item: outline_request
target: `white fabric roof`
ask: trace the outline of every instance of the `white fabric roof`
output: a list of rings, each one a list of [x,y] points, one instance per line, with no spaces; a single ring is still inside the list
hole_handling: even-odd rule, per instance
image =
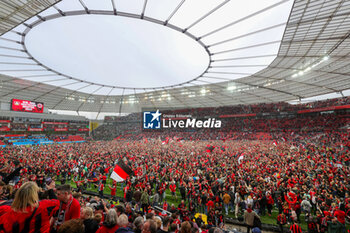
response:
[[[8,102],[13,98],[20,98],[44,102],[47,108],[61,110],[104,112],[135,112],[145,108],[184,108],[220,106],[241,104],[264,103],[295,100],[329,93],[340,92],[350,89],[349,66],[350,1],[340,0],[276,1],[259,9],[254,10],[234,19],[227,15],[220,21],[210,20],[217,12],[222,11],[235,1],[209,1],[213,3],[205,9],[192,7],[196,0],[166,1],[166,10],[153,10],[161,5],[152,0],[135,0],[126,2],[113,0],[104,5],[100,5],[91,0],[74,0],[74,7],[64,0],[41,13],[31,12],[36,16],[26,21],[27,17],[21,15],[18,22],[27,21],[0,37],[0,85],[0,101]],[[37,59],[27,48],[26,38],[34,29],[51,21],[66,17],[73,17],[73,15],[106,15],[143,20],[168,27],[196,41],[205,50],[210,61],[203,73],[187,81],[169,86],[151,87],[136,87],[115,85],[100,83],[100,79],[88,81],[81,77],[73,77],[50,67]],[[267,24],[261,20],[254,23],[254,27],[242,34],[232,31],[232,27],[251,19],[258,19],[261,14],[268,13],[285,4],[290,4],[291,12],[286,13],[286,21],[271,22]],[[266,37],[259,33],[278,34],[273,30],[285,27],[282,39]],[[278,52],[273,53],[269,46],[280,43]],[[237,40],[242,39],[251,43],[237,45]],[[31,1],[45,8],[44,1]],[[0,28],[5,28],[6,21],[0,21]],[[180,17],[176,14],[185,14],[189,17]],[[7,11],[1,2],[0,9]],[[243,56],[239,51],[249,51]],[[254,41],[249,40],[249,36],[254,36]],[[266,64],[266,58],[270,59],[270,64]]]

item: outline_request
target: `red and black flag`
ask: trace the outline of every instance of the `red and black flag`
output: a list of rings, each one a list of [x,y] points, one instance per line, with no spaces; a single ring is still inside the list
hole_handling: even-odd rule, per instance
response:
[[[119,160],[114,169],[111,175],[111,178],[117,182],[122,182],[128,177],[133,174],[133,173],[132,169],[121,160]]]

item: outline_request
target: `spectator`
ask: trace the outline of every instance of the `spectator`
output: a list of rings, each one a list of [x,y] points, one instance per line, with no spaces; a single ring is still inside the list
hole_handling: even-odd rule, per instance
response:
[[[139,216],[140,217],[135,218],[134,223],[133,222],[135,229],[134,227],[134,232],[137,233],[141,233],[142,229],[143,229],[144,221],[143,217]]]
[[[287,220],[285,215],[283,212],[281,213],[277,216],[277,223],[279,226],[280,232],[283,233],[284,231],[283,227],[287,222]]]
[[[187,221],[186,221],[181,224],[180,233],[191,233],[191,224]]]
[[[291,225],[290,229],[291,233],[302,233],[302,231],[301,227],[297,224],[297,220],[296,219],[293,221],[293,225]]]
[[[143,212],[147,213],[148,212],[149,202],[149,197],[147,188],[145,188],[145,189],[142,193],[141,198],[140,200],[143,211]]]
[[[229,194],[226,192],[225,193],[223,197],[223,201],[226,215],[228,215],[228,211],[230,202],[231,202],[231,198]]]
[[[142,231],[142,233],[156,233],[157,231],[157,226],[154,220],[148,219],[150,220],[146,220],[146,222],[144,224]]]
[[[70,219],[72,220],[65,221],[60,227],[58,231],[58,233],[82,233],[86,232],[85,229],[83,222],[81,219]]]
[[[99,226],[99,222],[94,219],[93,211],[92,208],[88,207],[86,207],[82,208],[80,219],[81,218],[83,221],[83,223],[85,227],[85,233],[94,233],[98,230]]]
[[[110,209],[107,214],[105,220],[102,225],[97,231],[96,233],[114,233],[119,227],[117,223],[117,214],[115,210],[114,209]],[[137,233],[136,230],[135,233]]]
[[[16,193],[14,200],[11,207],[7,206],[1,206],[0,212],[4,212],[0,219],[0,226],[2,226],[4,233],[17,231],[20,232],[28,232],[36,230],[42,232],[50,232],[50,217],[52,209],[58,206],[60,203],[56,200],[45,200],[39,201],[39,197],[38,195],[39,189],[36,183],[32,182],[27,182],[22,185]]]
[[[56,190],[57,196],[57,198],[60,202],[56,218],[54,224],[56,226],[57,230],[61,224],[65,221],[67,221],[71,219],[75,219],[80,218],[80,205],[78,201],[74,198],[73,197],[71,193],[71,189],[70,185],[66,184],[64,185],[58,186]]]
[[[252,212],[252,207],[250,203],[247,207],[247,209],[244,213],[244,221],[247,227],[247,233],[250,233],[251,228],[254,226],[254,218],[259,218],[260,220],[260,218],[253,210]]]
[[[301,203],[301,207],[305,213],[305,219],[308,219],[309,214],[310,216],[312,206],[307,197],[308,196],[304,196],[304,198],[302,202]]]
[[[171,223],[171,218],[168,216],[166,216],[163,220],[162,228],[157,231],[157,233],[167,233],[169,232],[169,228]]]
[[[121,214],[118,218],[118,224],[119,228],[114,232],[117,233],[133,233],[133,232],[128,226],[129,223],[128,218],[125,214]]]

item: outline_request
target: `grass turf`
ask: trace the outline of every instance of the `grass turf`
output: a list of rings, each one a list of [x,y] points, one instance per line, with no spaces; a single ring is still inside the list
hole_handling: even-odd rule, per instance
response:
[[[278,212],[277,208],[273,208],[271,216],[267,215],[261,216],[261,222],[265,224],[277,225],[277,218]],[[166,192],[166,196],[165,198],[169,205],[173,204],[177,207],[180,203],[181,201],[181,197],[178,188],[176,192],[177,200],[172,196],[169,189],[167,189]],[[303,231],[307,231],[307,224],[305,221],[305,215],[301,213],[299,226],[301,227]],[[121,198],[124,197],[124,194],[120,183],[117,184],[116,196]],[[110,190],[107,185],[112,185],[113,181],[112,179],[108,178],[107,179],[107,184],[105,185],[104,194],[110,194]],[[94,192],[98,193],[97,186],[96,188],[93,184],[89,184],[87,189],[85,190],[88,191]],[[72,180],[70,181],[65,182],[69,184],[70,184],[72,188],[77,188],[76,183]],[[236,218],[235,217],[234,213],[229,212],[229,214],[224,216],[227,216],[225,217]],[[61,184],[61,180],[57,181],[56,182],[57,185]],[[349,224],[346,224],[346,228],[348,229],[350,228]],[[290,226],[292,225],[288,224],[284,226],[290,228]],[[242,217],[242,214],[238,215]]]

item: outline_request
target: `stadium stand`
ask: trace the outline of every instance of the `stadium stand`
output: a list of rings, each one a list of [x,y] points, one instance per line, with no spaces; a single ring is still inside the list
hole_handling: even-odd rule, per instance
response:
[[[126,7],[126,1],[57,0],[14,0],[0,2],[0,158],[0,233],[58,233],[62,232],[163,233],[261,233],[261,230],[278,232],[341,233],[350,232],[350,97],[343,94],[349,90],[350,0],[276,1],[255,11],[257,4],[241,11],[249,13],[226,24],[227,17],[217,20],[219,25],[207,25],[202,22],[217,23],[210,19],[222,10],[232,17],[237,17],[224,7],[240,1],[172,1],[172,9],[162,10],[163,1],[136,1],[140,12],[135,12],[136,5]],[[204,50],[209,62],[202,74],[180,84],[155,87],[128,87],[114,84],[96,83],[97,76],[91,81],[70,76],[40,61],[29,48],[28,33],[37,26],[54,19],[92,16],[124,17],[146,21],[181,34],[196,42]],[[192,118],[204,121],[214,118],[221,122],[219,128],[199,128],[143,129],[144,111],[159,110],[163,115],[182,115],[162,118],[176,120]],[[291,10],[287,21],[238,35],[236,31],[227,31],[242,22],[275,11],[283,4],[290,4]],[[271,34],[269,30],[284,27],[284,36],[273,41],[264,41],[261,35],[255,44],[234,47],[236,40],[262,33]],[[49,110],[95,113],[96,120],[101,113],[125,115],[121,116],[105,116],[102,126],[89,128],[93,122],[84,117],[49,113]],[[331,93],[343,97],[298,104],[288,103]],[[278,54],[257,54],[258,48],[264,51],[272,44],[279,44]],[[247,58],[234,53],[256,48]],[[253,62],[268,57],[272,58],[269,66]],[[189,12],[194,21],[178,16],[179,12]],[[257,66],[253,73],[239,73],[236,68],[247,70]],[[97,64],[101,60],[82,45]],[[197,2],[197,8],[185,8]],[[115,69],[116,79],[120,78],[119,70]],[[207,2],[211,9],[202,9]],[[85,69],[73,63],[75,69]],[[176,22],[176,18],[181,18],[181,25]],[[223,38],[231,33],[235,37]],[[153,34],[151,40],[160,39]]]

